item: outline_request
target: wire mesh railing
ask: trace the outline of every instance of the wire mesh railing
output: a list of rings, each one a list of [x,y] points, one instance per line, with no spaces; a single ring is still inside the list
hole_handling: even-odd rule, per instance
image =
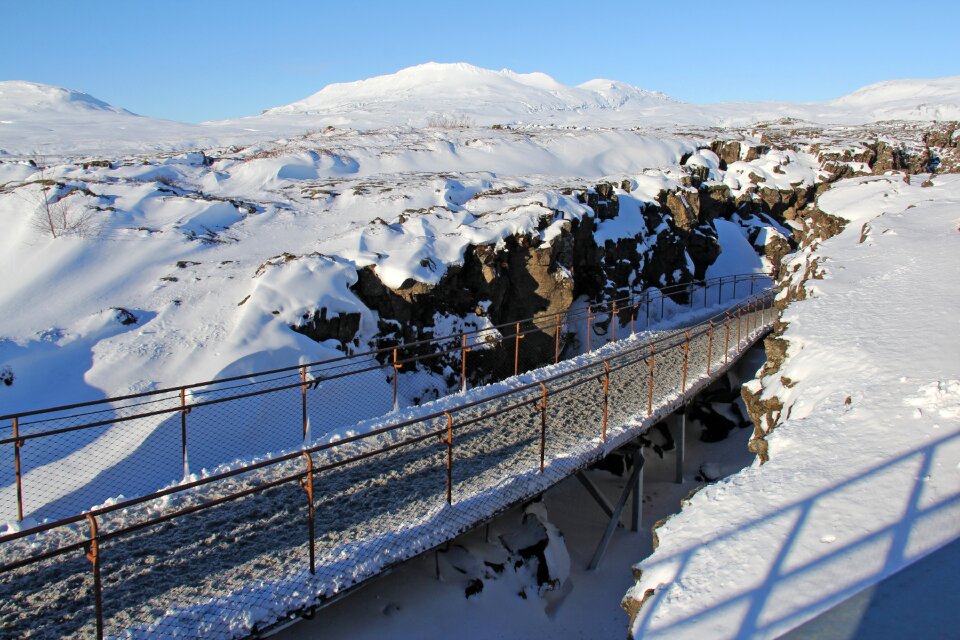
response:
[[[53,518],[75,513],[120,496],[145,495],[170,484],[212,472],[223,465],[299,448],[329,434],[406,407],[418,406],[455,392],[503,379],[591,350],[629,334],[655,327],[690,309],[722,305],[770,284],[763,274],[746,274],[666,287],[589,305],[581,303],[562,313],[546,314],[486,328],[322,361],[119,397],[0,416],[0,460],[11,461],[0,465],[0,521]]]
[[[772,322],[773,291],[768,289],[694,326],[648,341],[622,340],[519,379],[453,398],[408,417],[397,414],[365,431],[320,444],[306,444],[301,432],[299,450],[190,480],[153,493],[0,536],[0,623],[12,633],[51,637],[79,635],[237,635],[237,625],[249,624],[249,610],[272,619],[312,604],[376,573],[381,568],[431,547],[549,485],[603,453],[605,443],[625,436],[631,424],[646,420],[725,367]],[[305,375],[300,385],[286,387],[299,396],[300,420],[305,410]],[[229,403],[194,404],[192,412]]]

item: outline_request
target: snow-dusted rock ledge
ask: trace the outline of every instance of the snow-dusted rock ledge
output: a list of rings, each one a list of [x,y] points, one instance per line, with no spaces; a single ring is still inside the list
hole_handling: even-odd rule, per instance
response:
[[[934,177],[933,186],[921,187],[922,179],[905,183],[899,174],[842,181],[818,200],[821,210],[850,221],[843,232],[813,250],[823,278],[806,281],[806,299],[793,302],[784,312],[786,357],[779,370],[754,383],[762,400],[776,399],[783,405],[766,439],[770,463],[757,464],[698,492],[682,512],[658,529],[659,548],[634,568],[637,581],[624,600],[633,637],[703,638],[777,637],[960,536],[960,340],[960,289],[955,278],[960,266],[960,177]]]

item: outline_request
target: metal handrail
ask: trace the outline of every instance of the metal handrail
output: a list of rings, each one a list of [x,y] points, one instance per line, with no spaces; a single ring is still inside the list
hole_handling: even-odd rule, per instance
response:
[[[88,515],[97,517],[164,497],[221,481],[235,476],[273,466],[301,457],[305,453],[317,453],[353,442],[370,438],[417,424],[421,424],[510,396],[518,395],[547,383],[551,383],[585,371],[591,368],[603,366],[603,360],[589,362],[555,374],[545,379],[515,387],[496,394],[459,404],[455,407],[412,418],[363,433],[350,436],[331,442],[316,445],[171,487],[146,495],[90,510],[90,511],[0,536],[0,545],[11,541],[85,520]],[[672,342],[685,335],[688,340],[706,334],[713,320],[729,315],[729,309],[695,325],[695,331],[686,330],[685,334],[673,333],[640,343],[613,356],[618,359],[624,356],[647,351],[650,347],[666,342]],[[337,467],[369,457],[383,451],[376,450],[340,460],[320,469]],[[616,370],[644,360],[649,356],[641,355],[625,363],[618,363]],[[747,300],[770,298],[773,290],[767,289]],[[389,445],[391,449],[404,444],[409,444],[424,439],[418,435],[412,440],[406,440]],[[2,565],[0,573],[10,571],[11,565]],[[288,477],[287,482],[304,476],[298,474]],[[743,308],[745,301],[741,301],[733,308]],[[207,506],[219,504],[224,500],[218,499]]]
[[[14,479],[16,490],[16,507],[18,520],[23,521],[25,500],[22,482],[30,471],[22,469],[20,448],[28,442],[110,425],[126,423],[159,416],[181,415],[181,455],[186,475],[187,455],[187,416],[193,409],[222,404],[298,388],[302,390],[304,436],[307,429],[306,406],[307,388],[316,389],[321,382],[335,380],[378,370],[391,364],[369,359],[370,365],[359,359],[370,353],[384,353],[386,349],[324,361],[331,364],[328,370],[342,369],[331,375],[319,375],[315,370],[308,373],[309,365],[303,365],[214,381],[218,383],[250,379],[254,376],[273,374],[280,372],[300,371],[299,379],[284,384],[207,399],[200,398],[206,392],[222,392],[223,388],[200,391],[188,403],[185,390],[205,384],[200,383],[117,398],[20,413],[12,416],[12,435],[0,439],[0,446],[14,444]],[[22,422],[20,418],[45,412],[56,412],[79,406],[86,407],[130,397],[140,398],[164,393],[164,398],[113,408],[119,411],[133,407],[142,407],[162,401],[171,402],[179,398],[179,402],[165,407],[123,415],[111,415],[102,419],[29,433],[23,433],[23,426],[41,424],[49,420]],[[451,337],[446,337],[406,344],[392,350],[394,370],[415,362],[421,363],[431,359],[460,352],[462,361],[461,388],[466,389],[466,354],[479,342],[469,343],[465,333],[461,333],[461,345],[403,359],[397,357],[399,350],[414,345],[437,344]],[[656,290],[662,302],[667,297],[667,289],[689,293],[693,306],[693,291],[703,286],[705,307],[710,286],[719,285],[718,303],[722,301],[723,283],[732,280],[735,294],[739,283],[748,281],[752,292],[758,279],[768,284],[769,278],[762,274],[748,274],[722,277]],[[587,306],[585,312],[588,323],[606,308],[613,314],[632,309],[631,328],[641,304],[649,305],[653,299],[651,288],[639,295],[612,300],[597,306]],[[495,341],[484,341],[485,345],[515,341],[514,374],[518,373],[519,340],[527,335],[544,330],[536,325],[521,329],[523,322],[535,323],[536,318],[497,326],[493,329],[513,326],[515,330],[513,334],[500,333]],[[554,317],[556,331],[557,351],[554,362],[559,361],[559,333],[562,328],[576,322],[585,310],[581,309],[574,313],[542,314],[539,319]],[[288,374],[269,381],[258,381],[229,387],[228,390],[248,388],[252,386],[292,378]],[[106,411],[95,411],[76,414],[57,416],[56,421],[101,414]],[[616,303],[631,299],[634,304],[618,307]],[[393,376],[395,409],[397,376]],[[487,328],[472,333],[476,334],[491,331]],[[348,363],[353,368],[343,369]],[[359,368],[353,367],[353,363],[360,364]],[[118,494],[123,487],[117,487]]]
[[[86,521],[90,531],[87,538],[0,565],[0,575],[82,549],[92,564],[97,638],[104,636],[101,570],[98,547],[102,542],[293,482],[298,482],[307,493],[309,521],[309,566],[311,574],[315,573],[314,501],[313,492],[314,473],[331,470],[439,436],[447,451],[446,503],[452,503],[452,452],[454,432],[481,420],[529,405],[533,401],[541,416],[539,469],[543,474],[547,429],[546,416],[548,396],[596,380],[604,380],[603,442],[606,442],[608,387],[611,373],[642,361],[649,361],[652,403],[654,373],[653,360],[657,345],[668,343],[659,353],[684,346],[684,374],[681,393],[686,393],[686,354],[692,340],[709,332],[711,355],[716,319],[723,318],[730,322],[732,310],[736,310],[738,329],[737,351],[742,351],[769,321],[762,314],[773,305],[775,288],[769,287],[692,327],[638,343],[611,354],[600,353],[587,361],[544,378],[448,408],[381,427],[362,434],[358,434],[246,465],[139,497],[95,509],[87,512],[0,536],[0,545],[59,528]],[[277,478],[252,478],[257,484],[211,498],[200,495],[201,502],[153,515],[138,521],[121,523],[117,529],[100,532],[98,517],[241,475],[293,461],[298,458],[306,459],[306,469]],[[315,467],[312,455],[345,444],[397,431],[415,424],[425,424],[443,418],[447,419],[444,425]],[[518,400],[454,424],[454,416],[468,409],[509,397]],[[746,340],[741,339],[739,318],[743,309],[748,309]],[[749,312],[761,311],[760,323],[755,320],[751,332]],[[548,384],[571,378],[564,385],[548,390]],[[710,375],[710,360],[708,354],[706,374]],[[729,355],[729,341],[723,351]],[[614,367],[609,366],[611,360],[617,361]],[[529,397],[536,388],[535,398]]]

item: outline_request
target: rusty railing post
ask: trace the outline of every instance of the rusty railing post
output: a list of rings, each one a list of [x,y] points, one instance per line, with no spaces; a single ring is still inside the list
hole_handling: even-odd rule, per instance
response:
[[[102,602],[102,590],[101,573],[99,549],[99,536],[96,518],[92,514],[88,513],[86,517],[90,527],[90,539],[88,545],[88,550],[85,556],[92,564],[94,588],[96,626],[96,636],[97,640],[102,640],[104,636]]]
[[[607,439],[608,417],[609,395],[610,367],[609,363],[606,359],[603,363],[604,365],[603,391],[604,395],[603,400],[603,412],[602,435],[603,442],[606,443]]]
[[[467,389],[467,380],[466,369],[467,365],[466,354],[472,351],[472,348],[467,348],[467,338],[466,333],[463,333],[461,343],[461,393],[465,393]]]
[[[617,309],[617,304],[614,300],[612,304],[611,327],[611,342],[616,342],[616,330],[618,322]]]
[[[305,490],[308,500],[309,553],[310,570],[311,574],[315,574],[315,522],[314,489],[313,462],[309,452],[305,451],[302,453],[306,460],[306,476],[300,479],[301,487]]]
[[[689,331],[685,331],[684,354],[682,377],[682,385],[681,394],[685,394],[688,369],[688,359],[690,339]]]
[[[446,443],[447,447],[446,492],[446,500],[448,505],[452,505],[452,470],[453,422],[451,412],[447,411],[444,413],[447,419],[447,432]]]
[[[305,365],[301,367],[301,410],[303,443],[307,443],[308,426],[307,403],[307,368]]]
[[[741,328],[742,322],[742,312],[743,308],[742,304],[738,303],[737,310],[737,345],[738,353],[741,349],[742,339],[742,332]]]
[[[652,413],[652,407],[654,387],[655,350],[655,345],[651,343],[650,347],[651,353],[649,370],[650,368],[649,385],[648,408],[648,418]]]
[[[750,328],[751,302],[749,299],[743,306],[743,313],[742,311],[743,319],[743,349],[749,341],[750,335],[749,326]]]
[[[540,473],[543,474],[545,467],[545,452],[547,409],[547,389],[545,383],[540,382],[542,393],[540,402],[534,406],[541,414],[540,447]]]
[[[726,319],[725,351],[724,352],[724,362],[725,366],[728,362],[729,356],[729,346],[730,328],[731,316],[729,310],[725,311]]]
[[[16,415],[12,420],[12,431],[14,442],[14,464],[16,491],[18,522],[22,522],[24,517],[23,497],[22,490],[21,459],[20,449],[23,445],[23,440],[20,439],[19,432],[19,419]]]
[[[526,337],[520,333],[520,322],[517,322],[515,329],[515,357],[514,376],[518,375],[519,353],[519,345],[521,339]]]
[[[752,301],[747,300],[743,307],[743,322],[744,326],[743,331],[743,342],[744,346],[749,340],[750,334],[750,323],[751,307]]]
[[[706,370],[707,368],[707,375],[709,376],[711,372],[712,348],[713,341],[714,327],[714,323],[712,318],[709,323],[709,329],[707,361]]]
[[[185,388],[181,387],[179,394],[180,400],[181,436],[181,452],[183,479],[189,475],[189,466],[187,442],[187,415],[191,412],[191,408],[186,406],[186,399]]]
[[[588,353],[592,352],[591,344],[592,322],[593,317],[592,313],[592,309],[591,305],[588,305],[587,310],[587,330],[586,334],[587,346],[587,351]]]
[[[559,361],[559,343],[561,327],[560,314],[558,313],[556,318],[555,335],[555,360],[554,364],[557,364]]]
[[[392,352],[393,368],[393,411],[398,411],[398,380],[399,370],[404,366],[398,363],[398,349],[394,348]]]

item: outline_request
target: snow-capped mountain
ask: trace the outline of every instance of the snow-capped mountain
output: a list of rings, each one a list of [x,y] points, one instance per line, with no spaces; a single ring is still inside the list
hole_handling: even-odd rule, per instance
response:
[[[0,81],[0,114],[5,115],[41,111],[67,113],[83,113],[93,111],[127,115],[136,115],[124,109],[115,107],[88,94],[64,88],[39,83],[23,81]]]
[[[546,112],[580,112],[655,106],[677,102],[664,94],[645,90],[623,83],[606,80],[593,80],[574,87],[567,86],[543,73],[518,73],[508,70],[494,71],[463,63],[444,64],[431,62],[389,74],[355,82],[331,84],[305,99],[266,111],[264,115],[279,114],[336,112],[356,109],[416,111],[420,113],[443,110],[474,113],[480,115],[514,116]]]
[[[868,85],[828,103],[835,108],[863,114],[867,120],[955,120],[960,119],[960,75],[942,78],[926,79],[910,79],[886,81]]]
[[[195,125],[140,116],[81,92],[30,82],[0,80],[0,155],[73,155],[137,153],[226,146],[299,136],[329,126],[358,130],[395,128],[419,130],[431,124],[492,126],[490,125],[633,128],[638,127],[670,129],[680,126],[745,126],[789,117],[813,123],[853,125],[888,120],[926,121],[960,119],[960,76],[935,79],[887,81],[868,86],[829,102],[794,103],[782,102],[700,104],[683,103],[664,94],[612,80],[594,79],[575,86],[564,85],[547,74],[489,70],[464,63],[430,63],[369,79],[329,85],[298,102],[269,109],[258,115]]]
[[[79,91],[38,83],[22,81],[0,81],[0,155],[80,155],[96,153],[117,154],[219,145],[226,136],[222,133],[212,139],[210,128],[142,116]]]

